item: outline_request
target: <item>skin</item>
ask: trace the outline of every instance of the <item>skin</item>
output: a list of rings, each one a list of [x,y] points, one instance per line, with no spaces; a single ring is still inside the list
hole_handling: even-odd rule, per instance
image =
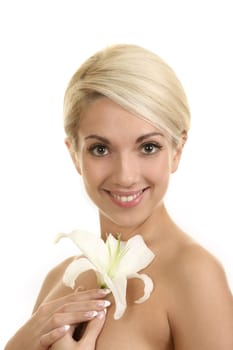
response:
[[[64,262],[51,272],[47,277],[40,292],[32,317],[18,331],[6,345],[5,350],[17,350],[22,349],[39,350],[52,349],[55,342],[57,349],[62,349],[65,343],[65,350],[69,345],[69,349],[73,349],[75,344],[75,349],[83,349],[90,350],[94,349],[95,341],[102,328],[105,321],[105,306],[101,304],[106,295],[101,291],[97,289],[86,291],[76,291],[71,293],[67,288],[60,287],[62,283],[58,281],[61,272],[62,274]],[[79,342],[75,342],[72,337],[74,329],[74,324],[89,321],[88,327],[84,337]],[[52,298],[46,298],[50,293],[54,294]],[[95,311],[96,315],[91,314]],[[69,327],[67,330],[65,325]]]
[[[168,187],[170,175],[177,170],[182,152],[184,138],[175,150],[167,137],[152,125],[126,111],[106,98],[101,98],[89,105],[85,111],[78,132],[78,146],[74,151],[68,138],[66,142],[76,169],[82,177],[88,194],[99,209],[100,227],[104,240],[106,231],[116,235],[120,232],[123,241],[140,232],[148,246],[156,255],[155,259],[143,272],[149,275],[155,283],[155,287],[149,299],[140,305],[133,302],[143,294],[143,287],[140,281],[132,279],[128,280],[127,295],[127,311],[120,320],[113,320],[114,304],[111,294],[101,297],[111,302],[106,315],[100,320],[95,317],[91,320],[84,336],[80,342],[73,342],[71,335],[72,329],[67,331],[66,335],[53,342],[52,350],[81,349],[113,350],[117,349],[154,350],[233,350],[233,299],[223,269],[217,260],[177,226],[170,217],[164,205],[163,199]],[[72,294],[69,288],[63,286],[62,277],[66,266],[70,263],[70,259],[57,266],[48,276],[42,288],[35,307],[34,315],[38,315],[42,305],[48,305],[56,319],[65,324],[78,323],[83,316],[81,309],[92,310],[96,308],[96,301],[100,297],[93,292],[97,286],[95,274],[91,271],[82,274],[77,281],[76,288],[82,286],[83,290]],[[46,347],[40,348],[31,345],[27,348],[38,350],[47,349]],[[7,347],[7,350],[13,350],[27,347]],[[38,341],[35,335],[30,344]],[[86,344],[81,342],[89,338]],[[38,316],[36,326],[41,318]],[[129,201],[124,201],[127,196]]]
[[[72,336],[74,331],[74,327],[70,328],[69,332],[49,349],[63,350],[67,349],[72,350],[78,350],[76,349],[84,350],[82,349],[89,350],[93,350],[95,347],[96,340],[98,336],[101,331],[105,321],[105,313],[103,310],[98,316],[88,323],[87,328],[85,332],[80,341],[76,342],[73,338]]]

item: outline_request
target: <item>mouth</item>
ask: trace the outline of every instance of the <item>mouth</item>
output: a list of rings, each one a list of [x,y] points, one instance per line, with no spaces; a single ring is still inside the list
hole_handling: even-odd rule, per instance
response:
[[[142,200],[144,192],[150,187],[148,187],[143,189],[142,190],[130,192],[114,192],[105,190],[108,194],[114,203],[122,207],[132,207],[138,205],[141,200]]]

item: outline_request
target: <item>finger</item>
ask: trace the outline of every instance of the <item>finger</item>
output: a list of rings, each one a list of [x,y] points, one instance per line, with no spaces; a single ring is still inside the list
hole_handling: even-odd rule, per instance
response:
[[[103,298],[111,292],[107,289],[92,289],[94,290],[84,291],[78,291],[76,290],[75,292],[65,296],[57,299],[45,304],[42,304],[40,308],[38,309],[47,309],[46,312],[50,313],[54,310],[58,309],[61,306],[68,303],[85,301],[92,300],[96,300],[102,298]]]
[[[79,289],[79,288],[74,291],[73,296],[75,299],[76,301],[78,296],[78,300],[83,301],[87,300],[96,299],[104,297],[112,292],[108,289],[100,289],[84,290],[85,291]]]
[[[91,321],[89,322],[87,326],[84,334],[80,342],[81,343],[86,346],[93,347],[94,347],[97,339],[102,329],[106,319],[106,310],[102,310],[104,311],[100,311],[96,317]]]
[[[108,300],[99,299],[99,300],[90,301],[74,302],[62,305],[62,306],[56,310],[57,313],[64,312],[62,313],[73,312],[81,312],[93,310],[100,311],[110,306],[111,304],[112,303]]]
[[[85,290],[84,286],[79,286],[75,289],[75,293],[76,292],[84,291]]]
[[[70,330],[70,326],[68,325],[67,325],[54,329],[48,333],[41,336],[40,341],[40,345],[45,348],[47,349],[49,347],[62,337]]]
[[[98,313],[95,309],[90,311],[80,312],[77,311],[68,313],[63,313],[63,312],[52,315],[50,319],[46,324],[46,328],[50,331],[54,330],[52,329],[57,329],[67,324],[73,325],[92,320],[92,319],[98,315]]]
[[[33,316],[45,321],[42,322],[47,325],[50,324],[49,328],[46,327],[47,329],[46,333],[51,330],[67,324],[82,322],[89,319],[89,315],[84,315],[85,312],[91,311],[95,310],[95,307],[88,306],[80,309],[83,310],[81,314],[77,314],[75,319],[67,318],[61,322],[61,315],[65,313],[64,309],[65,309],[67,304],[74,302],[78,303],[79,302],[87,300],[91,301],[90,300],[102,298],[110,292],[106,290],[97,289],[88,291],[72,293],[72,294],[55,300],[47,303],[41,304],[38,309]],[[81,304],[74,310],[79,312]],[[99,311],[104,307],[100,306],[96,308]],[[74,305],[68,310],[68,311],[73,309]],[[50,316],[50,315],[52,316],[52,321]]]

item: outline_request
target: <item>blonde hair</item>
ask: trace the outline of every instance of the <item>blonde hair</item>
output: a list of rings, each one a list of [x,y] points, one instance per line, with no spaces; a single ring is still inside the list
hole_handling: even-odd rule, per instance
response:
[[[152,52],[136,45],[120,44],[108,47],[98,52],[85,61],[72,77],[65,92],[64,103],[64,127],[68,138],[76,145],[77,143],[77,131],[82,115],[89,103],[100,97],[107,97],[128,111],[145,120],[162,130],[177,144],[181,138],[182,134],[188,132],[190,125],[190,115],[188,103],[183,87],[172,69],[158,56]]]

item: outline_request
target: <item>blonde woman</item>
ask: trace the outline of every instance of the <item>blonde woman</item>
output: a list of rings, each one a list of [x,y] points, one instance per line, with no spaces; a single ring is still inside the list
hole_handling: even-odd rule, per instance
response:
[[[100,51],[86,61],[73,76],[66,90],[64,104],[64,123],[67,136],[65,142],[77,171],[82,177],[87,193],[99,210],[101,238],[106,239],[106,233],[121,234],[121,240],[126,241],[138,234],[142,236],[149,249],[157,256],[143,271],[152,279],[155,286],[150,296],[144,303],[134,305],[134,300],[144,293],[141,281],[130,279],[127,286],[127,310],[119,320],[114,319],[114,299],[108,290],[98,290],[95,276],[90,270],[84,273],[76,280],[75,293],[62,283],[62,279],[65,271],[73,258],[68,259],[49,273],[40,292],[32,317],[7,344],[6,350],[26,349],[35,350],[91,349],[178,350],[233,350],[233,300],[223,269],[217,260],[179,227],[175,223],[169,215],[164,204],[164,198],[171,174],[177,171],[190,126],[190,115],[188,103],[182,86],[172,69],[159,57],[146,49],[133,45],[115,45]],[[86,322],[87,326],[83,333],[79,332],[79,324]]]

